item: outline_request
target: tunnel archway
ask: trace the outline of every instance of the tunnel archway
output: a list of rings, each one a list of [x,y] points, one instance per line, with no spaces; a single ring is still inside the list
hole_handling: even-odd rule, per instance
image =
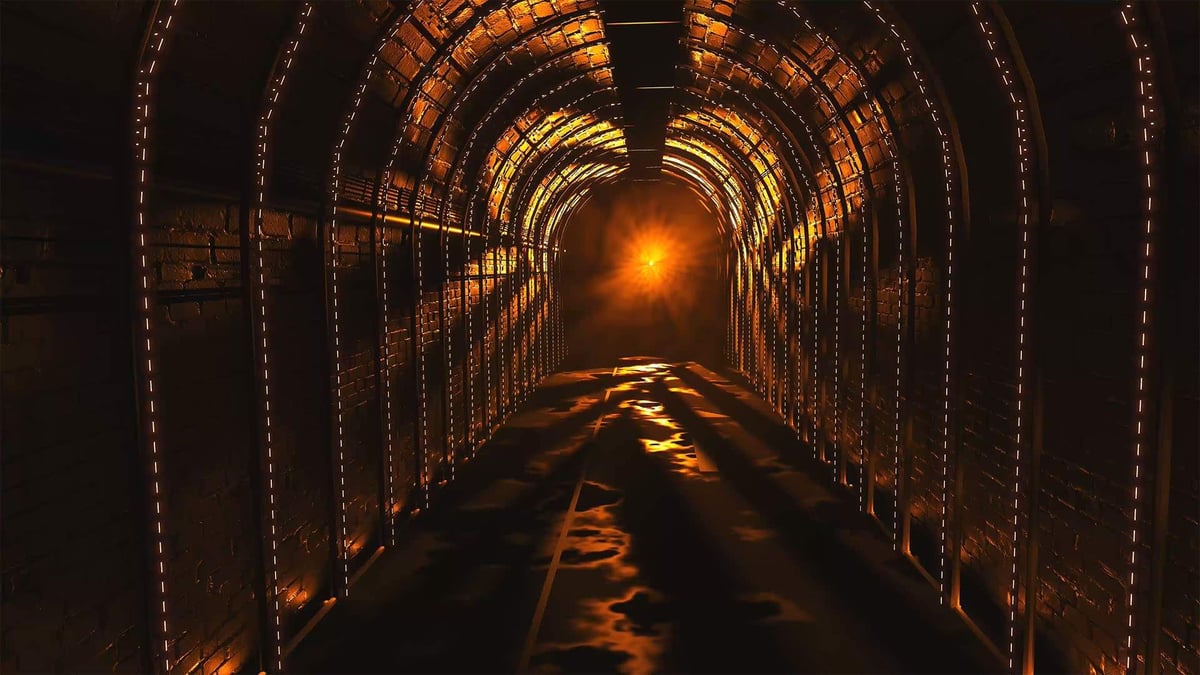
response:
[[[6,670],[281,670],[310,625],[455,484],[489,440],[568,355],[580,281],[568,272],[597,204],[658,185],[705,206],[720,243],[696,242],[718,283],[671,307],[678,331],[712,340],[667,356],[722,362],[795,431],[794,453],[809,454],[929,581],[936,598],[972,622],[1010,670],[1042,664],[1109,672],[1198,671],[1197,595],[1166,590],[1196,587],[1196,187],[1197,25],[1195,4],[808,3],[783,1],[446,0],[221,4],[177,1],[3,5],[3,263],[4,666]],[[83,566],[105,571],[108,582],[86,588],[70,579]]]

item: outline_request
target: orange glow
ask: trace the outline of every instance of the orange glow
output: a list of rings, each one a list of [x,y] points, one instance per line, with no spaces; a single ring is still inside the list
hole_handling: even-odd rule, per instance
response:
[[[675,264],[684,246],[663,227],[651,223],[646,231],[633,236],[625,245],[628,252],[626,259],[631,262],[618,271],[621,286],[637,296],[651,298],[667,293],[673,284],[666,283],[681,276],[679,266]]]

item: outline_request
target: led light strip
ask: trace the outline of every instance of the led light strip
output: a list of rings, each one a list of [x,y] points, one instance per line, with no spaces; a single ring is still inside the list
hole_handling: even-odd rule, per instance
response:
[[[388,252],[389,242],[387,224],[388,220],[389,194],[393,186],[394,168],[401,140],[398,136],[393,142],[388,161],[380,175],[380,201],[379,205],[381,234],[380,241],[381,308],[383,328],[381,351],[383,358],[381,369],[383,373],[383,402],[385,425],[385,490],[388,502],[384,514],[389,545],[396,546],[398,541],[395,519],[398,502],[398,488],[395,474],[396,446],[392,393],[392,376],[390,370],[391,354],[388,324],[390,309]],[[416,226],[423,220],[419,217],[410,219],[412,225],[412,239],[415,245],[419,239],[421,227]],[[410,338],[418,343],[420,338],[420,329]],[[398,192],[397,203],[398,209],[402,192]],[[467,230],[468,225],[464,224],[463,231]]]
[[[428,510],[431,506],[431,478],[429,466],[430,460],[428,437],[428,394],[424,336],[426,320],[423,309],[424,301],[423,276],[423,245],[419,231],[414,230],[413,241],[416,259],[415,270],[416,300],[414,306],[416,317],[417,335],[413,337],[416,341],[417,367],[419,375],[418,411],[419,423],[418,446],[415,450],[421,458],[421,482],[423,505]],[[416,213],[423,213],[422,194],[416,194],[414,204]]]
[[[458,157],[469,156],[477,140],[479,133],[525,83],[557,62],[564,55],[560,55],[544,63],[522,77],[505,92],[479,123],[474,126]],[[474,366],[474,351],[472,346],[474,341],[473,311],[470,306],[470,298],[468,293],[465,303],[468,309],[465,319],[467,323],[467,376],[465,384],[470,402],[470,410],[466,442],[470,452],[470,457],[475,457],[476,447],[473,419],[475,406],[475,387],[471,372]],[[446,194],[451,194],[454,189],[462,187],[462,166],[456,158],[454,170]],[[564,89],[580,76],[575,76],[539,95],[537,101],[539,102]],[[471,200],[468,205],[463,228],[467,229],[473,221],[476,201]],[[437,157],[446,141],[446,135],[441,135],[431,157]],[[397,143],[393,148],[390,162],[394,162],[399,152],[399,142],[403,137],[397,137]],[[445,222],[445,205],[448,199],[443,201],[440,220]],[[576,99],[571,105],[579,102],[596,92],[593,91]],[[447,278],[449,275],[449,253],[447,249],[446,254]],[[457,112],[458,106],[457,102],[452,110]],[[471,258],[468,248],[467,261]],[[486,255],[486,249],[481,255]],[[486,430],[486,420],[483,425]],[[452,480],[454,470],[452,466]]]
[[[519,346],[517,332],[519,328],[520,311],[520,281],[518,272],[519,266],[519,243],[511,220],[508,224],[509,235],[514,242],[505,248],[509,283],[509,293],[507,306],[509,360],[509,404],[505,420],[509,419],[518,407],[520,393],[519,368]]]
[[[444,364],[443,368],[445,413],[446,417],[444,423],[447,431],[444,441],[446,445],[445,455],[450,465],[450,480],[453,481],[456,475],[455,425],[454,408],[453,345],[454,344],[452,318],[448,313],[447,287],[450,283],[450,247],[444,232],[439,234],[439,244],[443,253],[443,280],[440,284],[439,291],[440,332],[444,346]],[[440,220],[445,224],[445,217]]]
[[[254,230],[256,249],[257,298],[259,329],[259,346],[261,350],[261,374],[264,422],[265,473],[267,498],[268,541],[270,553],[267,572],[270,579],[270,617],[273,642],[272,646],[274,670],[283,671],[283,651],[284,645],[281,616],[278,550],[279,543],[278,524],[278,497],[276,485],[275,456],[270,384],[269,337],[268,309],[266,295],[264,240],[264,212],[267,166],[272,119],[281,92],[312,13],[313,3],[306,2],[299,13],[292,34],[292,38],[282,56],[282,60],[271,83],[265,106],[257,126],[258,138],[255,153]]]
[[[489,305],[488,318],[492,323],[492,338],[490,343],[487,384],[486,391],[490,399],[486,429],[485,433],[489,438],[494,432],[501,412],[502,390],[502,374],[498,359],[500,351],[501,330],[500,307],[500,287],[498,246],[493,246],[490,253],[491,261],[491,273],[492,287],[487,299]],[[493,379],[495,383],[495,396],[491,396]]]
[[[330,289],[332,301],[334,350],[333,361],[335,380],[337,475],[340,536],[338,550],[341,563],[343,597],[348,596],[350,579],[349,567],[350,545],[348,526],[348,508],[346,487],[344,405],[342,390],[340,299],[340,289],[338,271],[338,260],[340,256],[338,237],[339,196],[341,183],[342,154],[354,121],[363,99],[370,76],[378,62],[378,50],[376,50],[360,77],[353,102],[345,118],[333,156],[331,176],[330,198],[332,209],[329,231],[330,259]]]
[[[428,431],[427,412],[427,383],[424,366],[425,362],[425,349],[418,341],[418,347],[421,390],[420,396],[421,422],[420,445],[426,449],[424,455],[428,460],[428,452],[426,439]],[[445,454],[449,457],[451,478],[453,480],[456,470],[454,458],[455,452],[453,438],[452,382],[449,367],[444,378],[444,385],[443,394],[449,410],[447,412],[450,432],[445,440],[447,445]],[[471,94],[480,84],[499,64],[503,63],[503,59],[495,59],[480,73],[475,77],[462,95],[456,95],[454,106],[446,113],[452,118],[462,102],[470,98]],[[415,197],[421,199],[420,188],[424,176],[430,172],[431,164],[439,152],[435,151],[426,155],[424,168],[414,187]],[[470,32],[461,32],[459,37],[445,50],[439,49],[440,58],[447,59],[465,42]],[[420,280],[422,273],[422,254],[418,235],[414,234],[414,243],[417,247],[417,275]],[[439,319],[444,322],[445,304],[445,296],[444,289],[439,289],[439,310],[442,314]],[[393,151],[389,162],[389,166],[394,162],[402,137],[397,136],[394,141]],[[436,149],[439,150],[446,141],[445,135],[438,133]],[[447,271],[449,267],[449,255],[448,248],[443,245],[444,263]],[[452,348],[449,344],[450,339],[444,334],[443,339],[447,344],[447,363],[449,363]],[[411,106],[407,112],[407,124],[411,125],[413,121],[412,116],[413,112]],[[441,217],[439,229],[440,233],[445,231],[445,218]],[[425,489],[425,507],[429,507],[429,489]],[[513,28],[517,35],[522,34],[519,28],[514,22]],[[478,14],[475,19],[476,23],[483,20],[484,14]],[[426,484],[428,487],[428,461],[426,461]],[[423,298],[418,297],[417,309],[423,304]],[[377,49],[374,58],[378,58],[379,49]],[[521,81],[528,78],[532,74],[527,74]],[[419,317],[418,325],[422,324]],[[415,339],[420,339],[419,334]]]
[[[787,240],[786,235],[780,237],[775,258],[778,277],[777,290],[776,295],[777,299],[774,306],[773,319],[777,328],[781,326],[784,333],[783,339],[777,341],[778,348],[786,351],[788,343],[787,329],[791,327],[787,319],[790,314],[787,306],[790,296],[787,289],[790,279],[786,276],[787,264]],[[786,396],[785,385],[788,379],[785,373],[781,379],[783,383],[777,388],[777,410],[784,421],[789,420],[790,412],[790,402]],[[781,355],[776,353],[776,373],[788,371],[786,354]],[[787,225],[782,213],[776,215],[780,221],[780,231]]]
[[[840,231],[836,236],[831,238],[832,250],[833,302],[832,312],[833,316],[834,340],[832,365],[833,375],[833,429],[830,461],[834,484],[838,484],[841,480],[839,461],[842,428],[841,407],[840,372],[841,343],[840,324],[841,305],[840,252],[842,238]]]
[[[904,225],[899,158],[891,132],[885,129],[881,120],[883,113],[876,98],[868,98],[872,112],[871,119],[880,137],[887,146],[894,182],[897,229],[899,236],[898,280],[902,279],[902,253],[904,241]],[[864,213],[863,218],[863,231],[864,241],[862,254],[863,314],[861,363],[863,370],[861,399],[860,444],[865,437],[866,385],[866,355],[868,311],[867,304],[870,298],[870,281],[868,272],[869,258],[869,241],[868,224]],[[835,54],[835,59],[855,76],[864,92],[869,90],[864,76],[854,63],[843,59],[840,51],[828,45],[832,42],[829,37],[816,29],[809,20],[799,15],[795,7],[782,4],[814,34],[818,36],[823,46]],[[901,362],[900,341],[902,334],[898,321],[897,347],[896,411],[895,415],[896,437],[896,479],[899,477],[900,372]],[[867,508],[865,501],[867,448],[863,445],[861,449],[860,476],[861,485],[860,498],[861,509],[865,512]],[[898,542],[898,525],[894,532]]]
[[[819,333],[820,328],[821,274],[821,254],[820,247],[821,239],[817,236],[813,241],[811,267],[813,279],[810,302],[811,308],[812,334],[812,388],[813,410],[811,422],[812,427],[814,460],[821,461],[823,457],[819,432],[819,420],[821,408],[820,404],[819,369],[820,362],[819,355],[820,348]]]
[[[466,286],[464,302],[466,309],[465,315],[466,325],[467,360],[468,396],[469,402],[466,445],[470,458],[474,458],[476,454],[475,416],[476,404],[476,377],[475,373],[477,368],[474,343],[474,316],[475,308],[472,304],[472,294],[473,282],[468,272],[472,257],[471,242],[467,242],[467,251],[463,274],[466,279]],[[482,282],[480,281],[479,296],[482,302],[483,294]],[[470,226],[470,220],[464,220],[464,228]],[[480,265],[481,273],[483,263],[481,251]]]
[[[897,504],[894,522],[894,546],[899,549],[899,492],[900,422],[902,338],[903,280],[904,217],[902,205],[902,182],[899,156],[892,133],[884,127],[881,121],[883,114],[877,99],[872,97],[868,99],[872,112],[871,120],[887,148],[893,174],[898,240],[897,285],[898,289],[896,383],[896,390],[894,416],[895,447],[894,464]],[[800,15],[795,6],[777,0],[778,5],[788,11],[812,33],[817,36],[823,47],[835,55],[834,59],[843,66],[858,79],[862,91],[868,91],[867,81],[858,67],[852,62],[844,59],[840,50],[832,47],[830,37],[817,29],[810,20]],[[863,353],[864,375],[863,386],[865,387],[867,301],[869,297],[868,255],[869,239],[864,215],[863,277],[864,297]],[[862,473],[862,509],[866,511],[865,497],[866,467],[861,465]],[[867,462],[865,445],[863,451],[863,463]],[[862,403],[865,411],[865,390]],[[860,429],[860,439],[864,435]]]
[[[497,110],[502,109],[529,76],[522,78],[503,95],[497,103],[473,129],[463,150],[462,157],[470,155],[481,130],[485,128]],[[469,381],[470,408],[472,420],[468,429],[468,445],[471,455],[474,459],[477,444],[474,431],[475,391],[474,376]],[[467,328],[468,358],[475,369],[474,332],[474,310],[469,309],[470,302],[468,296]],[[484,409],[480,414],[480,427],[485,437],[490,435],[487,417],[487,408],[491,393],[491,377],[485,377]],[[575,82],[577,75],[538,96],[538,102],[559,91],[565,89],[568,84]],[[476,199],[470,199],[464,219],[464,229],[474,221]],[[480,280],[480,305],[487,316],[487,306],[491,304]],[[454,176],[451,181],[451,187],[462,187],[462,166],[457,166]],[[485,346],[487,337],[486,333],[481,336],[480,349],[480,362],[485,362]],[[485,269],[484,260],[487,255],[487,247],[485,242],[484,250],[480,251],[480,272]],[[391,156],[393,162],[399,151],[398,147],[393,149]],[[574,104],[581,101],[589,95],[578,97]],[[539,66],[538,71],[555,61],[549,61],[543,66]],[[481,371],[486,365],[477,365]]]
[[[139,65],[136,81],[133,148],[137,195],[135,209],[137,274],[140,280],[141,321],[138,325],[138,348],[144,362],[142,376],[145,421],[143,432],[149,451],[153,533],[151,537],[155,560],[157,613],[163,673],[171,669],[170,634],[168,619],[165,546],[162,453],[158,440],[158,418],[155,364],[152,327],[154,290],[151,282],[152,266],[148,259],[146,199],[150,184],[149,180],[152,167],[149,152],[152,118],[153,85],[156,81],[155,71],[171,26],[178,0],[173,0],[169,4],[157,6],[150,35]]]
[[[390,313],[388,250],[389,241],[386,214],[388,207],[388,193],[390,186],[390,169],[383,174],[384,178],[380,192],[380,259],[381,309],[383,329],[382,344],[383,401],[385,428],[385,492],[387,501],[384,510],[385,526],[389,546],[396,546],[398,542],[395,521],[398,499],[395,472],[395,429],[393,412],[390,339],[388,328]],[[414,234],[419,229],[413,228]]]
[[[817,420],[815,419],[816,413],[819,409],[819,403],[817,400],[817,390],[818,388],[816,375],[817,371],[817,358],[816,354],[817,348],[817,338],[816,334],[818,323],[818,314],[814,312],[813,322],[814,326],[814,334],[813,338],[814,346],[814,373],[813,384],[814,400],[813,404],[814,408],[814,417],[812,424],[814,435],[814,458],[819,456],[817,440]],[[785,99],[782,103],[804,127],[811,142],[815,145],[814,136],[804,117],[800,115]],[[837,109],[823,92],[817,91],[816,93],[819,99],[832,111],[836,111]],[[726,24],[742,32],[756,40],[761,40],[754,33],[748,30],[743,27],[732,24]],[[709,19],[715,18],[704,14]],[[811,25],[806,21],[805,22],[811,29]],[[814,241],[814,251],[817,245]],[[819,270],[819,261],[816,268]],[[794,15],[796,11],[792,8]],[[844,136],[841,140],[845,141]]]
[[[861,347],[860,356],[860,390],[859,443],[860,451],[859,500],[860,512],[866,513],[866,483],[868,459],[868,449],[866,441],[867,415],[867,350],[870,292],[870,282],[868,270],[870,236],[865,198],[861,217],[863,239],[861,263],[861,271],[862,302],[860,332]]]
[[[771,374],[769,378],[765,378],[766,366],[760,365],[758,358],[753,366],[756,389],[770,402],[774,404],[777,411],[782,410],[783,406],[780,399],[781,389],[774,376],[777,346],[777,337],[772,331],[768,336],[754,336],[754,355],[759,356],[771,366]],[[752,297],[759,309],[752,310],[761,328],[766,324],[765,318],[768,314],[774,317],[773,311],[775,295],[767,284],[755,282],[758,290]],[[799,204],[789,182],[785,180],[781,180],[792,203]],[[726,108],[701,96],[697,96],[723,110]],[[764,216],[761,222],[769,223],[770,219]],[[768,279],[772,279],[769,267],[766,273]],[[772,161],[767,170],[777,167]],[[764,225],[764,232],[770,230],[769,226]],[[766,213],[760,208],[756,214]],[[757,255],[759,248],[752,248]],[[762,381],[768,379],[770,386]],[[756,202],[760,195],[755,194]],[[761,269],[762,264],[755,267]],[[807,186],[807,175],[805,181]]]
[[[947,246],[945,306],[945,338],[943,392],[943,423],[941,465],[941,511],[939,577],[939,602],[945,603],[945,575],[947,556],[947,513],[948,491],[950,390],[951,368],[953,285],[954,266],[955,220],[952,199],[954,188],[954,178],[951,171],[952,161],[949,140],[941,115],[933,103],[923,77],[916,65],[912,51],[895,26],[868,0],[864,0],[864,4],[890,32],[899,44],[940,141],[942,166],[945,185],[945,203],[947,222]]]
[[[1011,493],[1011,560],[1008,595],[1008,666],[1011,671],[1016,669],[1016,642],[1019,572],[1018,548],[1019,544],[1022,482],[1021,469],[1024,437],[1027,358],[1030,248],[1030,186],[1032,179],[1029,169],[1028,124],[1026,120],[1025,102],[1007,60],[997,47],[997,37],[988,18],[983,13],[979,2],[973,2],[971,8],[977,18],[978,26],[1009,96],[1013,112],[1018,160],[1018,178],[1020,189],[1020,261],[1018,306],[1017,385],[1013,466]]]
[[[1125,644],[1125,668],[1127,672],[1135,672],[1134,623],[1136,606],[1137,550],[1140,545],[1143,461],[1147,437],[1146,431],[1147,383],[1151,301],[1151,269],[1155,230],[1155,199],[1158,189],[1156,159],[1151,153],[1158,150],[1159,137],[1157,127],[1159,111],[1155,96],[1155,67],[1153,49],[1138,24],[1139,18],[1134,3],[1123,3],[1120,13],[1137,67],[1139,105],[1145,197],[1140,247],[1139,310],[1137,353],[1137,383],[1131,485],[1130,547],[1128,565],[1128,585],[1126,598],[1127,630]],[[1156,653],[1149,658],[1160,658]]]

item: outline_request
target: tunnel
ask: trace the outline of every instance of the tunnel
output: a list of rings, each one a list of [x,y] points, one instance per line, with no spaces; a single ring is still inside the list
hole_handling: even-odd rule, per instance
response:
[[[955,672],[1200,673],[1200,469],[1198,465],[1200,16],[1196,2],[653,0],[6,1],[0,4],[0,539],[0,670],[7,672]]]

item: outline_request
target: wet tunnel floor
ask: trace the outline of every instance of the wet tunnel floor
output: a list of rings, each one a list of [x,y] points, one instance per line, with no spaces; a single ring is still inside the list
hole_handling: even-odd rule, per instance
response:
[[[385,552],[292,654],[288,669],[311,672],[978,672],[1000,669],[953,612],[938,605],[935,592],[893,548],[872,519],[857,512],[857,495],[829,484],[830,468],[816,463],[777,416],[753,394],[701,366],[628,359],[615,368],[553,375],[426,514],[404,532],[401,547]]]

